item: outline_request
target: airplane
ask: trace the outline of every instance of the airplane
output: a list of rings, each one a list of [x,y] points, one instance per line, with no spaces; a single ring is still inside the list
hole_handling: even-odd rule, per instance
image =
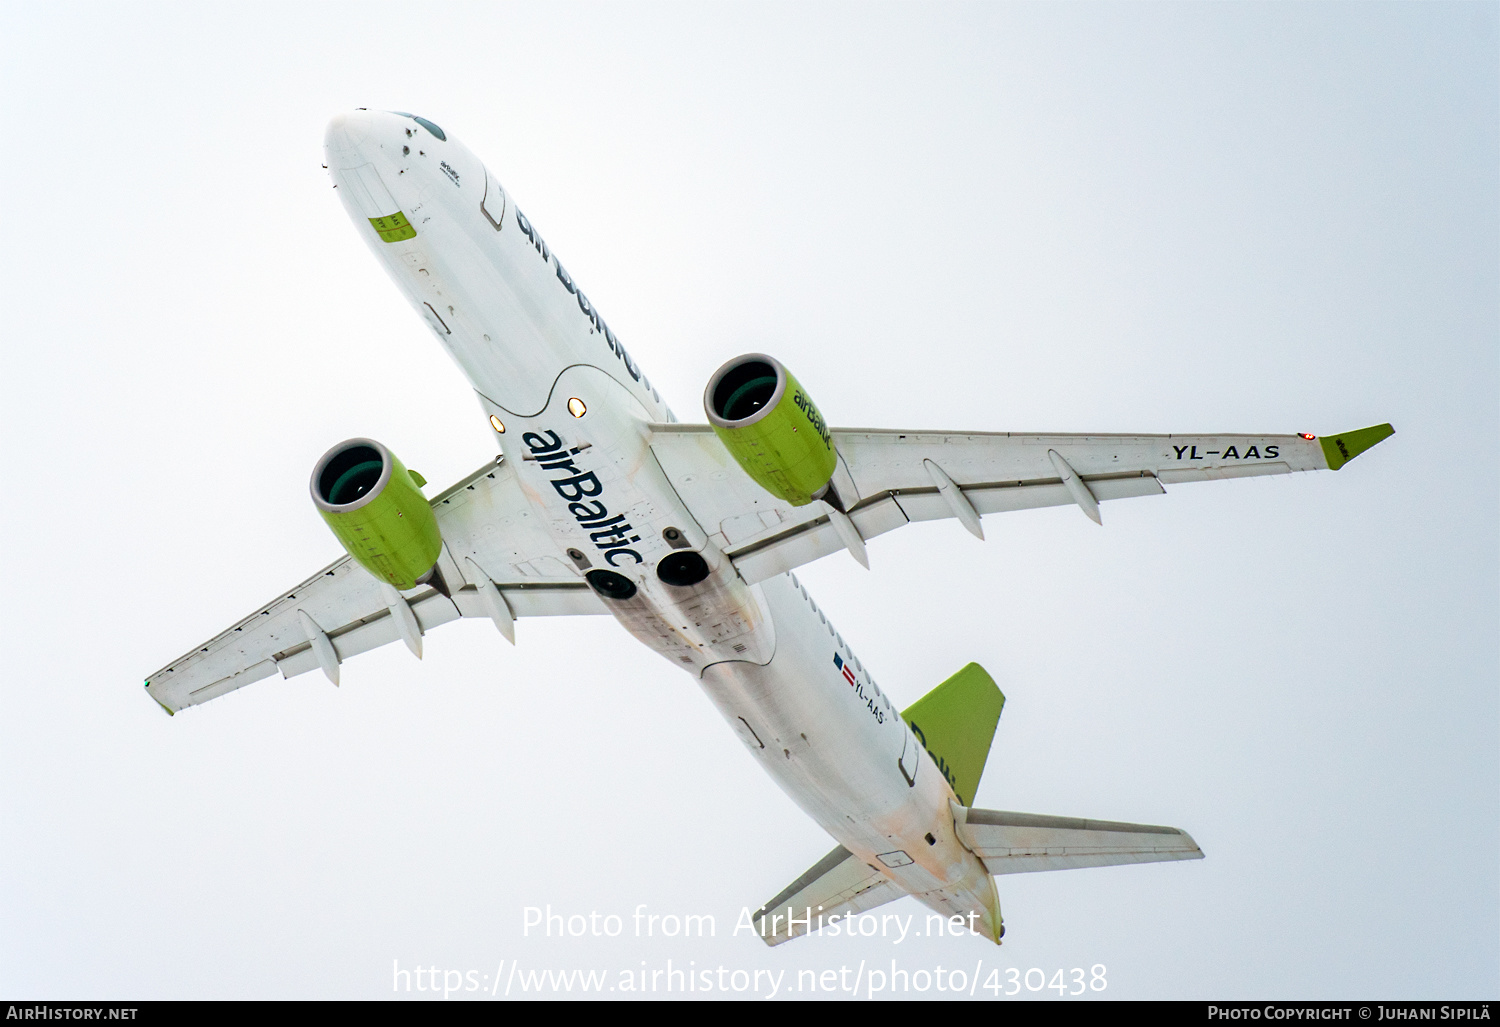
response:
[[[344,660],[398,640],[420,658],[427,632],[461,617],[488,618],[512,645],[520,618],[612,614],[632,636],[693,677],[755,760],[838,845],[753,915],[759,937],[774,946],[907,895],[998,945],[1004,933],[996,875],[1204,857],[1191,835],[1177,828],[981,809],[972,805],[1006,698],[983,667],[971,662],[905,710],[899,711],[794,574],[797,567],[844,550],[868,569],[868,541],[913,521],[953,518],[982,541],[982,514],[1073,504],[1098,525],[1101,502],[1165,493],[1165,485],[1338,468],[1393,433],[1389,423],[1322,438],[1309,434],[1118,435],[833,428],[789,368],[769,354],[749,353],[726,362],[706,382],[703,424],[681,422],[530,220],[482,163],[433,121],[413,114],[362,109],[333,117],[325,132],[326,166],[345,210],[386,271],[469,382],[498,456],[429,500],[425,480],[378,440],[354,437],[331,447],[312,469],[309,494],[346,554],[145,680],[146,692],[170,715],[278,673],[288,678],[319,669],[337,686]]]

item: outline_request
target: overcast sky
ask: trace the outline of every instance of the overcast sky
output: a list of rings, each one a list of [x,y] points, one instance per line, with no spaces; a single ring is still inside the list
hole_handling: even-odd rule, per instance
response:
[[[1500,711],[1497,700],[1500,231],[1496,5],[195,5],[0,5],[8,131],[0,276],[7,586],[0,604],[0,995],[25,998],[389,997],[393,968],[495,971],[692,969],[798,970],[978,968],[983,982],[1104,965],[1108,997],[1494,997],[1500,984]],[[337,690],[318,675],[268,680],[169,720],[142,691],[145,676],[339,555],[305,493],[310,466],[335,441],[369,434],[441,486],[493,457],[492,437],[466,384],[366,251],[319,168],[327,118],[357,106],[416,111],[465,142],[504,183],[683,420],[700,420],[702,383],[729,356],[762,349],[790,365],[834,425],[1022,431],[1336,431],[1391,421],[1398,434],[1338,473],[1192,485],[1105,506],[1102,531],[1070,507],[988,517],[983,545],[953,522],[914,525],[870,543],[871,572],[836,554],[799,574],[883,687],[904,705],[972,659],[989,668],[1009,698],[976,806],[1176,825],[1194,834],[1205,861],[1000,878],[1006,944],[944,938],[807,938],[772,951],[732,927],[833,845],[758,769],[692,681],[604,618],[523,620],[513,649],[484,621],[435,630],[420,664],[398,645],[350,661]],[[616,939],[525,936],[525,907],[625,917]],[[634,938],[630,913],[715,915],[714,939]],[[926,910],[907,898],[887,909],[923,923]]]

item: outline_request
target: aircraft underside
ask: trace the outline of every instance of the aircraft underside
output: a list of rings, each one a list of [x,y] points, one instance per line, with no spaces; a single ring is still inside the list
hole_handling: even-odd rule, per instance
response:
[[[1336,435],[1085,435],[830,428],[803,385],[774,356],[748,353],[721,366],[704,390],[705,425],[679,423],[635,360],[522,212],[480,161],[430,121],[403,113],[359,111],[331,122],[324,151],[339,197],[373,253],[475,390],[482,426],[498,447],[496,459],[429,500],[422,480],[375,439],[351,439],[329,450],[311,475],[311,499],[348,554],[146,680],[147,692],[171,714],[277,673],[289,677],[320,669],[336,684],[345,659],[399,640],[420,657],[425,633],[459,617],[486,617],[513,643],[517,621],[535,616],[612,614],[631,635],[697,680],[749,753],[838,845],[756,916],[762,937],[773,945],[908,894],[997,943],[1004,932],[994,875],[1203,857],[1192,837],[1175,828],[994,811],[972,805],[1005,697],[983,669],[971,663],[905,710],[897,710],[792,572],[810,561],[843,552],[869,567],[868,541],[915,520],[953,518],[982,540],[982,514],[1069,504],[1100,524],[1102,501],[1164,494],[1168,484],[1338,468],[1392,433],[1389,424]]]

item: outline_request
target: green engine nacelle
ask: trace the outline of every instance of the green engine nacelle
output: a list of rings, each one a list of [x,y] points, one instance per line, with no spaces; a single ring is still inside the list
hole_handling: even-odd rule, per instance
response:
[[[350,556],[376,578],[402,590],[414,588],[430,576],[441,550],[441,536],[431,507],[419,488],[426,482],[405,467],[385,446],[373,440],[358,438],[345,441],[329,451],[316,463],[310,482],[311,496],[321,515]]]
[[[746,354],[725,364],[709,379],[704,398],[705,410],[713,429],[742,469],[773,495],[798,507],[823,495],[837,465],[837,455],[825,420],[797,381],[780,362],[764,354]]]

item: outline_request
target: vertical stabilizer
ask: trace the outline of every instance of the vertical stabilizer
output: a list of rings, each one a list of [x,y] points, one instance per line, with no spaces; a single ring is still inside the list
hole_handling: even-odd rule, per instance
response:
[[[972,804],[1006,698],[988,673],[978,663],[970,663],[904,711],[903,717],[965,806]]]

